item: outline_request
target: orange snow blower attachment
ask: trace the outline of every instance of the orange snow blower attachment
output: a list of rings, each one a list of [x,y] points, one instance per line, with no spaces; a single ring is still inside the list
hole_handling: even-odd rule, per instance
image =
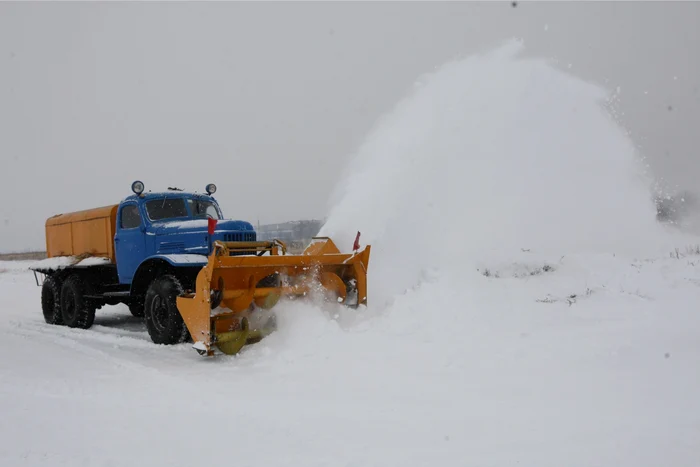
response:
[[[275,316],[269,312],[280,300],[291,300],[315,297],[353,307],[367,304],[367,270],[371,246],[347,254],[341,253],[331,239],[326,237],[316,237],[303,253],[296,255],[287,255],[285,244],[277,240],[268,242],[215,242],[207,263],[197,275],[194,293],[183,295],[177,298],[177,306],[194,342],[194,348],[202,355],[213,355],[213,347],[229,355],[238,353],[244,345],[258,341],[274,330],[276,325]]]

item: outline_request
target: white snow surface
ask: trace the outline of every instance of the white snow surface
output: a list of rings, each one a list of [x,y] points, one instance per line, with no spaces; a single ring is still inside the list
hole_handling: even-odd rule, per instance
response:
[[[0,466],[179,466],[233,464],[249,466],[371,466],[696,467],[700,450],[700,312],[700,257],[690,247],[700,241],[659,230],[630,141],[600,108],[604,93],[541,62],[517,58],[519,44],[513,42],[489,54],[456,61],[430,75],[380,123],[348,167],[324,231],[349,250],[357,230],[373,248],[369,271],[369,308],[355,312],[336,305],[285,303],[277,307],[280,330],[236,356],[200,357],[188,344],[161,347],[151,342],[143,324],[123,306],[102,308],[89,331],[45,325],[40,308],[40,291],[26,267],[0,262],[0,342],[5,356],[0,362]]]
[[[73,256],[60,256],[56,257],[41,259],[30,264],[30,267],[37,269],[42,269],[55,270],[64,268],[73,265],[77,262],[77,258]]]
[[[34,269],[41,269],[56,270],[65,268],[71,266],[90,266],[110,264],[111,262],[109,258],[96,256],[80,259],[76,256],[59,256],[57,257],[47,258],[30,263],[29,266]]]
[[[208,227],[208,219],[187,219],[189,220],[176,221],[172,221],[154,222],[154,226],[159,227],[166,227],[172,229],[183,229],[204,228]]]
[[[78,266],[84,266],[105,265],[111,263],[110,259],[105,257],[89,257],[82,260],[75,264]]]
[[[207,263],[207,257],[203,255],[191,254],[171,254],[167,255],[161,255],[161,257],[169,260],[174,263],[179,264],[183,264],[187,263],[192,264],[203,264]]]

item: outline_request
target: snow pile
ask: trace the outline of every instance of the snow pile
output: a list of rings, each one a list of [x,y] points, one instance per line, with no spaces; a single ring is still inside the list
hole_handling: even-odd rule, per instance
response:
[[[605,252],[631,255],[667,252],[674,243],[662,232],[655,220],[655,206],[650,200],[650,181],[646,178],[631,142],[603,108],[606,92],[556,69],[543,60],[517,58],[523,44],[511,42],[492,52],[449,63],[420,81],[413,92],[383,119],[359,150],[333,198],[333,208],[320,234],[338,238],[340,246],[351,245],[354,233],[361,230],[363,243],[374,246],[371,268],[372,294],[387,299],[421,282],[433,268],[463,278],[465,270],[473,270],[488,261],[513,259],[524,249],[537,254],[559,257],[568,254]]]

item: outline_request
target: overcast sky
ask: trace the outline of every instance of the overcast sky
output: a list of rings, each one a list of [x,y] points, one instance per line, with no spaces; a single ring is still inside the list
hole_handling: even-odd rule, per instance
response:
[[[417,78],[452,59],[490,48],[511,37],[523,38],[527,54],[546,57],[576,75],[621,92],[619,102],[623,123],[658,177],[685,188],[696,188],[700,174],[700,2],[520,2],[514,9],[509,2],[217,3],[0,3],[0,12],[0,184],[5,202],[0,205],[0,251],[14,251],[44,247],[44,220],[53,214],[117,203],[130,193],[130,182],[140,178],[153,191],[173,186],[202,191],[206,183],[214,182],[226,217],[264,223],[306,218],[321,218],[328,212],[327,199],[345,164],[377,120],[403,97]]]

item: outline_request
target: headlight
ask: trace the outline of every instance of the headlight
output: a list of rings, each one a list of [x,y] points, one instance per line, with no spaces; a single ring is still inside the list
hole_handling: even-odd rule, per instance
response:
[[[144,186],[143,182],[139,181],[136,181],[132,183],[131,188],[134,193],[138,195],[140,195],[144,190]]]
[[[210,195],[211,195],[216,192],[216,185],[212,183],[211,183],[206,186],[206,192]]]

